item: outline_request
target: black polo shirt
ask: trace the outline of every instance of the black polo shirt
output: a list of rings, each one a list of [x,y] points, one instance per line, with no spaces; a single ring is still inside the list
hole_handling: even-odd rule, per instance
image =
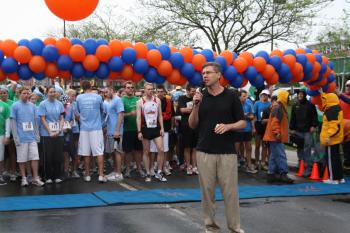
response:
[[[207,153],[216,154],[230,154],[235,153],[234,146],[234,131],[229,131],[223,134],[216,134],[214,131],[215,126],[220,123],[227,124],[235,123],[240,120],[244,120],[244,115],[241,103],[237,94],[231,90],[225,88],[223,92],[216,96],[209,94],[207,90],[203,90],[203,98],[201,103],[199,107],[199,122],[198,127],[199,135],[197,147],[197,150]]]

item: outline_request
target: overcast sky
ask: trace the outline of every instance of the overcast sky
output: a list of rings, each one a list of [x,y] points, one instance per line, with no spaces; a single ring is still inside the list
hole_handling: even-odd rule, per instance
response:
[[[37,38],[45,38],[48,32],[57,30],[63,23],[61,19],[58,18],[50,12],[45,3],[44,0],[0,0],[0,40],[9,39],[13,39],[17,41],[24,38],[28,39]],[[350,3],[346,3],[346,0],[335,0],[328,9],[323,9],[325,10],[319,13],[320,17],[315,21],[319,22],[321,21],[336,22],[343,8],[350,9]],[[115,4],[122,8],[126,8],[130,7],[131,2],[135,2],[135,0],[130,1],[118,0],[100,0],[97,10],[101,10],[108,5]],[[280,48],[284,49],[287,47],[293,47],[293,45],[283,44],[285,43],[279,43]],[[253,50],[255,51],[261,49],[269,50],[269,45],[265,46],[261,46]],[[314,31],[320,30],[321,26],[314,28]]]

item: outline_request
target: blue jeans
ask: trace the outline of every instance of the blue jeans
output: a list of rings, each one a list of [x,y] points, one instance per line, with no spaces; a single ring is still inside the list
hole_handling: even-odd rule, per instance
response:
[[[309,132],[296,132],[296,135],[304,139],[304,147],[302,148],[298,148],[297,151],[298,159],[300,160],[304,160],[305,164],[309,166],[312,166],[313,162],[311,156],[311,149],[313,145],[313,143],[312,134]]]
[[[284,144],[280,142],[269,142],[270,150],[270,154],[268,168],[268,174],[273,174],[278,173],[276,174],[288,173],[287,157],[286,156]]]

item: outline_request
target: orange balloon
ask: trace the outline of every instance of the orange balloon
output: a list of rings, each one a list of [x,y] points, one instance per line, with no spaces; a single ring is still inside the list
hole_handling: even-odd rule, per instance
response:
[[[279,76],[277,72],[275,72],[270,78],[265,80],[268,85],[273,85],[277,84],[279,80]]]
[[[247,60],[241,57],[236,58],[233,62],[233,65],[239,73],[242,73],[248,68],[248,64]]]
[[[328,65],[329,61],[327,57],[326,56],[322,56],[322,63],[326,64],[327,65]]]
[[[175,81],[177,82],[173,84],[177,85],[182,86],[183,86],[187,83],[187,79],[185,77],[181,75],[179,80]]]
[[[291,70],[293,70],[294,67],[296,62],[296,57],[290,54],[286,54],[288,55],[284,55],[282,59],[284,63],[288,65]]]
[[[320,105],[321,107],[322,103],[321,95],[316,95],[318,96],[312,96],[311,99],[311,103],[315,105]]]
[[[101,45],[97,48],[96,53],[96,57],[102,62],[108,62],[109,60],[112,56],[112,52],[110,48],[108,47],[110,46],[105,45]]]
[[[99,0],[49,0],[45,0],[45,2],[50,11],[58,17],[64,20],[71,21],[77,21],[85,18],[92,14],[93,12],[96,8],[98,4]]]
[[[321,80],[321,82],[320,80],[317,84],[320,86],[323,86],[327,84],[328,80],[327,77],[323,76]]]
[[[77,62],[83,62],[86,56],[86,52],[83,46],[78,44],[76,44],[72,46],[69,51],[69,56],[71,57],[72,61]]]
[[[312,64],[316,61],[316,56],[315,58],[314,54],[308,53],[304,55],[306,56],[308,61]]]
[[[313,91],[319,90],[321,88],[317,85],[309,85],[308,88]]]
[[[33,72],[38,73],[43,72],[45,70],[46,64],[46,63],[43,57],[41,56],[36,56],[38,55],[34,56],[30,59],[29,63],[29,67]]]
[[[175,47],[170,46],[171,53],[179,52],[179,50]]]
[[[227,50],[226,50],[224,51],[220,54],[220,55],[224,57],[226,61],[227,65],[228,65],[232,64],[234,57],[232,52]]]
[[[298,48],[296,49],[295,50],[296,54],[305,54],[306,53],[304,49],[302,48]]]
[[[139,74],[135,72],[134,72],[132,77],[131,80],[135,83],[137,83],[143,79],[143,74]]]
[[[2,81],[6,80],[7,77],[5,73],[0,69],[0,81]]]
[[[319,51],[317,50],[312,50],[312,53],[315,54],[319,54]]]
[[[157,70],[160,75],[165,77],[170,75],[172,73],[173,69],[172,65],[169,61],[165,60],[161,61],[161,62],[157,68]]]
[[[150,65],[154,67],[156,67],[161,63],[162,59],[161,53],[157,50],[151,50],[147,52],[147,60]]]
[[[313,64],[313,68],[312,72],[313,76],[315,74],[316,75],[317,74],[318,75],[321,69],[321,67],[320,63],[316,62]]]
[[[242,52],[241,55],[240,53],[238,57],[243,58],[248,62],[248,65],[253,65],[253,60],[254,58],[252,54],[248,52],[244,51],[246,52]]]
[[[303,72],[303,68],[301,64],[299,63],[295,63],[295,65],[292,71],[293,78],[292,79],[293,82],[300,82],[302,80],[303,76],[302,77]]]
[[[274,74],[276,73],[274,67],[272,65],[268,64],[267,64],[264,70],[261,74],[265,79],[265,80],[269,80],[269,79],[273,78]]]
[[[121,56],[123,49],[122,43],[118,40],[112,40],[109,42],[109,46],[112,52],[112,56]]]
[[[68,55],[71,47],[72,46],[71,41],[67,38],[63,37],[65,38],[61,38],[58,40],[57,41],[55,45],[58,50],[59,54],[62,55]]]
[[[111,80],[115,80],[121,78],[121,72],[110,72],[108,79]]]
[[[206,62],[206,58],[201,54],[198,54],[194,55],[192,59],[192,63],[196,71],[201,71],[203,66]]]
[[[122,44],[123,49],[128,48],[133,48],[133,46],[131,42],[129,41],[121,41],[121,46]]]
[[[245,87],[247,84],[248,83],[248,79],[247,78],[243,78],[243,82],[241,86],[241,88]]]
[[[47,38],[43,41],[45,45],[55,45],[57,40],[56,39],[52,37],[49,37]]]
[[[84,68],[88,71],[93,72],[97,70],[99,65],[99,61],[97,57],[94,55],[87,55],[85,59],[84,60],[83,64]]]
[[[255,67],[258,72],[262,72],[265,68],[267,63],[266,62],[264,58],[260,57],[255,57],[257,58],[254,58],[253,62],[253,66]]]
[[[19,46],[14,50],[14,54],[13,55],[16,60],[20,63],[25,64],[29,62],[32,56],[30,49],[24,46]]]
[[[185,62],[189,63],[191,62],[193,57],[193,53],[192,49],[188,47],[185,47],[180,49],[180,53],[183,55],[184,59]]]
[[[224,87],[226,87],[229,83],[229,81],[222,76],[221,77],[219,80],[220,85]]]
[[[71,74],[70,71],[64,71],[60,70],[58,73],[58,76],[63,79],[70,79],[71,78]]]
[[[52,78],[52,79],[57,77],[58,75],[58,69],[55,63],[47,63],[47,65],[45,69],[45,75],[50,78]]]
[[[137,59],[144,58],[144,60],[147,56],[148,49],[146,45],[145,44],[141,42],[137,42],[136,44],[135,42],[134,48],[137,54]]]
[[[8,74],[8,78],[13,81],[19,81],[20,79],[18,74],[16,73],[18,72],[13,72],[15,73]]]
[[[177,84],[177,83],[181,78],[181,74],[179,70],[175,69],[173,69],[172,73],[166,78],[169,83],[172,84]]]
[[[125,65],[121,72],[121,75],[124,80],[131,80],[133,76],[134,73],[133,69],[131,65]]]
[[[15,41],[11,39],[7,39],[7,40],[2,41],[1,48],[3,52],[6,57],[13,57],[14,51],[18,46],[16,42]]]
[[[329,85],[327,92],[327,93],[331,93],[335,91],[336,87],[336,83],[335,82],[331,82]]]
[[[277,49],[273,50],[270,52],[270,57],[274,56],[275,55],[279,56],[281,59],[283,56],[283,52],[281,50]]]

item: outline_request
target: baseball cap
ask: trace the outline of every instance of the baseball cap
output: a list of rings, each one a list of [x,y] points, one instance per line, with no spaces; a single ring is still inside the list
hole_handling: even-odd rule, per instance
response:
[[[348,80],[345,85],[346,86],[350,85],[350,80]]]
[[[259,96],[262,96],[260,95],[264,94],[268,96],[270,96],[270,91],[265,89],[265,90],[262,91]]]

